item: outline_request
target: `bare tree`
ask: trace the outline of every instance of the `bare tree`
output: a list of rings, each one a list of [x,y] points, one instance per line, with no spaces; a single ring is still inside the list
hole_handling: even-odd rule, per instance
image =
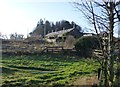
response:
[[[120,17],[119,13],[120,9],[118,9],[119,4],[120,6],[120,1],[116,0],[100,0],[99,2],[94,0],[95,1],[80,0],[82,1],[77,1],[73,2],[74,7],[76,8],[83,13],[86,18],[89,22],[91,24],[92,24],[99,39],[100,47],[101,51],[102,49],[103,58],[100,62],[103,72],[104,82],[103,80],[105,87],[112,86],[113,86],[114,83],[115,73],[114,65],[116,57],[115,55],[114,40],[114,36],[113,38],[114,31],[116,28],[116,23],[119,22],[120,22]],[[104,33],[108,35],[106,37],[106,35],[104,36],[103,34],[102,38],[102,42],[101,39],[100,33],[101,33],[102,32],[106,32]],[[105,42],[105,44],[102,43]]]

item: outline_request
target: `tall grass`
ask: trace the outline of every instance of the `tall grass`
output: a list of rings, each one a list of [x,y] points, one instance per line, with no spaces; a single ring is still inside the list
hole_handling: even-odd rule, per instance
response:
[[[3,64],[2,65],[3,73],[2,71],[3,76],[2,77],[2,81],[3,87],[6,86],[12,87],[15,86],[29,86],[31,85],[35,87],[36,86],[40,86],[51,85],[58,86],[71,85],[74,80],[78,77],[81,76],[85,76],[95,74],[97,73],[97,68],[99,68],[99,63],[92,59],[86,59],[74,56],[64,55],[66,56],[56,54],[54,55],[48,54],[46,55],[36,55],[28,56],[24,55],[20,56],[3,56],[2,60],[0,60]]]

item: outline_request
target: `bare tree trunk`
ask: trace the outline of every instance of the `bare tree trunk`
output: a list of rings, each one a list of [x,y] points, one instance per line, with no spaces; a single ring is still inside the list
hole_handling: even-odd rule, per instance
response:
[[[120,85],[120,47],[119,49],[119,55],[117,61],[117,65],[116,78],[116,82],[115,80],[116,84],[116,87],[119,87]],[[119,46],[120,46],[120,45],[119,44]]]
[[[118,12],[115,8],[116,14],[117,12],[117,17],[119,21],[118,26],[118,52],[117,61],[117,66],[116,75],[116,79],[115,83],[116,81],[116,86],[119,87],[120,85],[120,0],[118,3],[118,10],[119,10]]]
[[[104,79],[103,78],[104,82],[105,83],[103,83],[105,87],[112,86],[113,86],[114,82],[115,73],[114,64],[115,60],[115,56],[114,52],[115,52],[113,37],[113,29],[115,29],[114,26],[117,22],[116,23],[116,19],[119,19],[120,22],[120,18],[119,15],[120,9],[118,9],[117,11],[116,6],[120,4],[120,1],[116,2],[116,0],[107,0],[109,1],[102,0],[100,1],[104,1],[102,3],[98,2],[97,1],[92,3],[92,2],[89,3],[85,0],[87,2],[84,2],[81,0],[82,1],[81,3],[77,2],[73,2],[78,6],[76,8],[82,12],[90,23],[93,24],[94,28],[95,28],[95,32],[96,32],[99,39],[101,38],[98,33],[104,31],[102,32],[106,31],[108,33],[107,35],[108,43],[107,41],[108,45],[107,47],[104,51],[103,47],[102,49],[103,45],[104,44],[101,44],[101,48],[104,58],[104,61],[100,61],[100,63],[102,67]],[[94,7],[94,3],[96,6],[100,6],[99,7],[98,11],[102,7],[101,12],[103,15],[100,14],[95,11],[97,9]],[[120,74],[116,76],[118,83],[120,83]],[[117,72],[120,73],[120,67],[118,67]],[[120,66],[120,57],[119,59],[118,62],[119,60],[118,66]],[[102,42],[100,39],[99,42],[103,43]],[[118,18],[115,17],[117,16]],[[80,9],[79,7],[80,5]]]
[[[109,73],[110,77],[109,75],[110,84],[113,85],[114,73],[114,53],[113,55],[114,51],[114,50],[113,46],[114,48],[113,40],[113,35],[114,21],[114,11],[113,13],[114,9],[114,3],[113,2],[109,2],[110,4],[110,8],[108,9],[110,13],[109,20],[109,25],[108,38],[108,55],[109,65],[109,69],[108,67],[109,71]]]
[[[118,31],[118,54],[117,58],[116,62],[117,60],[117,65],[116,76],[115,81],[116,79],[115,83],[116,81],[116,87],[119,87],[120,85],[120,20],[119,18]]]
[[[105,79],[104,83],[105,87],[108,87],[109,86],[108,77],[108,73],[106,72],[108,72],[107,68],[108,70],[107,62],[108,64],[107,58],[108,60],[107,56],[105,59],[104,66],[105,67],[104,70]]]
[[[107,33],[104,33],[103,36],[103,45],[102,43],[103,47],[103,52],[104,58],[102,70],[103,70],[104,74],[103,76],[104,76],[103,81],[102,85],[103,83],[105,87],[108,87],[109,86],[108,75],[108,58],[107,53],[108,55],[107,49],[108,51],[107,38]]]

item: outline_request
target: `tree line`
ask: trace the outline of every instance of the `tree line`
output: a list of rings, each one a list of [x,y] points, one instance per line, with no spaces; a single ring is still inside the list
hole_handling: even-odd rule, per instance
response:
[[[43,36],[49,33],[62,30],[64,29],[64,30],[75,27],[75,29],[77,29],[81,32],[83,32],[81,27],[74,22],[72,22],[74,21],[70,22],[66,20],[57,21],[54,23],[47,20],[45,21],[42,19],[40,19],[37,24],[35,28],[32,32],[28,33],[31,35],[39,35]]]

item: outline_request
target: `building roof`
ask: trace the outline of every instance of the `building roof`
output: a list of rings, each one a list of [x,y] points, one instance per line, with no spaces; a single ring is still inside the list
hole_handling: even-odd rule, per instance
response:
[[[57,35],[61,36],[66,33],[71,31],[75,28],[69,28],[71,29],[62,30],[55,32],[50,33],[44,36],[48,37],[51,37]]]

